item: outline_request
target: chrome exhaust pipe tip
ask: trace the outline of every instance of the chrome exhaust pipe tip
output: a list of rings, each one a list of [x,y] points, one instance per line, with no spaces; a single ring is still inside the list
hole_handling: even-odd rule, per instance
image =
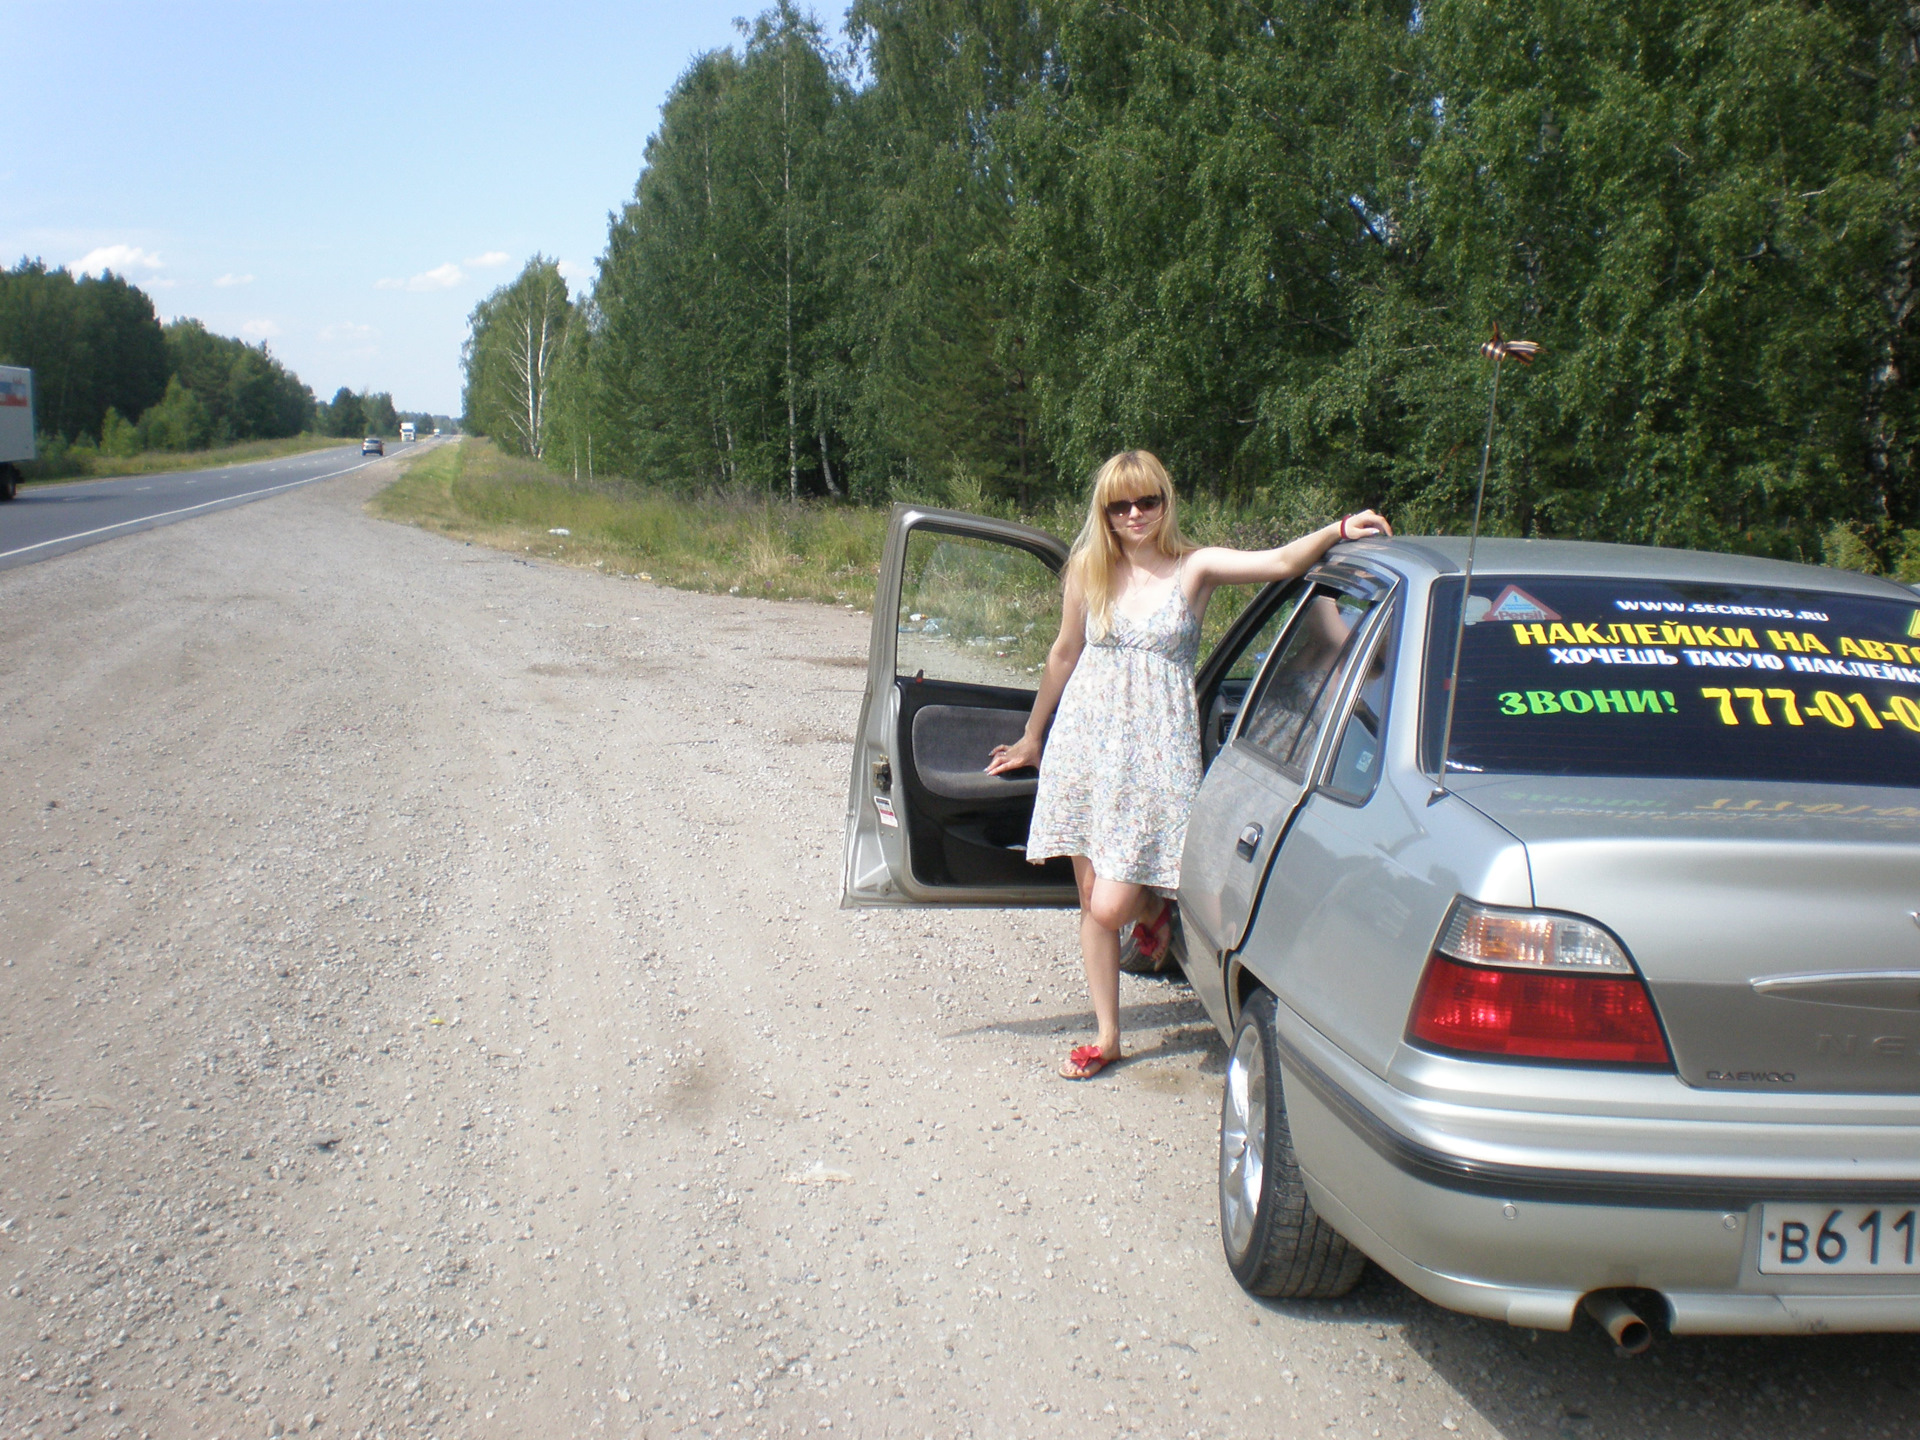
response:
[[[1649,1323],[1628,1305],[1616,1291],[1596,1291],[1583,1298],[1582,1307],[1606,1332],[1623,1354],[1634,1356],[1645,1353],[1653,1343],[1653,1331]]]

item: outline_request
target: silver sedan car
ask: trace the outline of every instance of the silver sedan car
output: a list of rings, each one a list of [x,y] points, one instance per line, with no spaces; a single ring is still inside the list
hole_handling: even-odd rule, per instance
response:
[[[1920,600],[1889,580],[1752,558],[1566,542],[1482,540],[1462,623],[1464,540],[1427,538],[1343,544],[1306,578],[1260,592],[1204,658],[1195,680],[1207,767],[1184,849],[1177,955],[1228,1048],[1219,1153],[1220,1226],[1228,1265],[1249,1292],[1300,1298],[1339,1296],[1371,1260],[1435,1303],[1520,1326],[1567,1330],[1583,1306],[1630,1347],[1661,1325],[1678,1334],[1920,1330]],[[983,774],[988,749],[1020,733],[1057,615],[1061,542],[1009,521],[899,507],[883,563],[848,805],[843,904],[894,906],[1072,905],[1067,862],[1029,866],[1023,852],[1035,778]]]

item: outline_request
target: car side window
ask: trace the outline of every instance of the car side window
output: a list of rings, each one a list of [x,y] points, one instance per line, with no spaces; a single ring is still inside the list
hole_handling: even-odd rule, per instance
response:
[[[1366,804],[1376,789],[1381,771],[1393,647],[1388,625],[1380,628],[1334,750],[1334,759],[1323,788],[1335,798],[1357,806]]]
[[[1279,634],[1291,617],[1299,602],[1299,595],[1294,595],[1283,600],[1242,647],[1227,669],[1224,679],[1240,682],[1244,685],[1251,682],[1270,652]]]
[[[1306,586],[1300,584],[1279,600],[1253,630],[1233,641],[1234,651],[1210,657],[1202,668],[1204,672],[1221,660],[1225,663],[1204,699],[1205,711],[1202,717],[1202,744],[1203,766],[1208,766],[1230,736],[1251,684],[1297,606]]]
[[[1037,554],[1008,543],[917,528],[909,534],[898,617],[897,666],[898,674],[1034,690],[1059,624],[1062,582]]]
[[[1260,688],[1239,733],[1241,739],[1293,775],[1302,771],[1334,696],[1335,682],[1358,627],[1375,602],[1371,600],[1316,586],[1301,604],[1296,620],[1261,677]]]

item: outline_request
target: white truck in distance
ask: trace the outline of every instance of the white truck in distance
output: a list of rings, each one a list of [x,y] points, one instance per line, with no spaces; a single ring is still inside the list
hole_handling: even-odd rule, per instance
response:
[[[32,460],[36,457],[32,397],[32,371],[24,368],[0,366],[0,501],[14,500],[21,477],[17,462]]]
[[[402,422],[400,429],[400,435],[402,443],[412,443],[416,437],[416,427],[414,422]]]

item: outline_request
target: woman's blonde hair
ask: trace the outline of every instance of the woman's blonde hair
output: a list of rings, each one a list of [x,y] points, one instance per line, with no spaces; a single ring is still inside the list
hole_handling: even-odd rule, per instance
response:
[[[1153,454],[1143,450],[1127,450],[1114,455],[1095,474],[1087,519],[1072,548],[1067,569],[1069,580],[1077,580],[1087,607],[1090,637],[1101,640],[1111,631],[1115,566],[1123,553],[1106,513],[1107,504],[1119,499],[1136,499],[1156,494],[1162,497],[1162,509],[1151,541],[1162,554],[1179,558],[1196,548],[1178,532],[1175,489],[1163,465]]]

